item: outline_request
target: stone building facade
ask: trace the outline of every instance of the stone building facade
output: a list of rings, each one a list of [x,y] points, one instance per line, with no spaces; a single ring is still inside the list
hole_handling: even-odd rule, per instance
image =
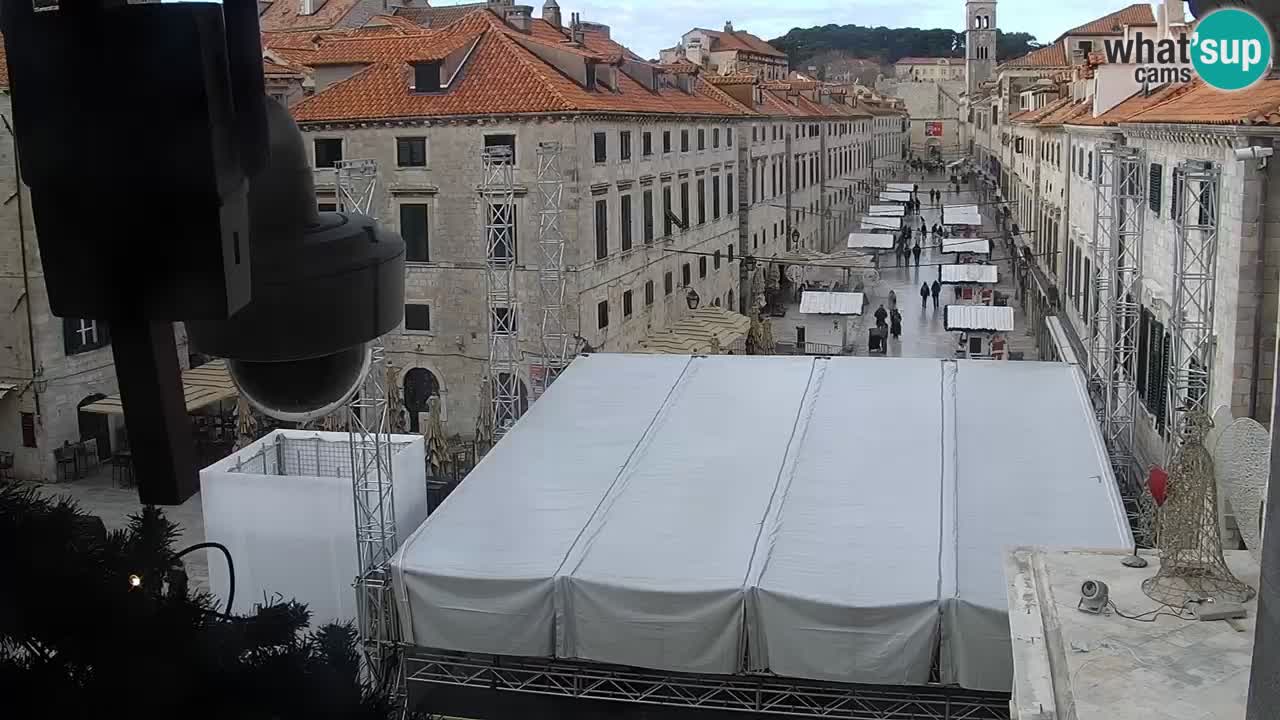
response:
[[[660,50],[660,62],[670,64],[686,61],[698,66],[713,74],[726,75],[741,73],[749,74],[761,81],[781,81],[787,78],[789,70],[787,56],[760,38],[746,31],[735,30],[731,22],[727,22],[721,32],[697,27],[684,34],[676,47]]]

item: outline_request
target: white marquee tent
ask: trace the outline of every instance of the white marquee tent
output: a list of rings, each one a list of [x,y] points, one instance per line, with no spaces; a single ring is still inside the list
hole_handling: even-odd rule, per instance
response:
[[[726,675],[767,670],[778,676],[850,683],[925,684],[936,652],[944,682],[972,689],[1008,690],[1012,672],[1001,552],[1009,545],[1129,547],[1132,537],[1077,368],[1061,364],[909,359],[595,354],[578,358],[400,550],[393,561],[394,586],[410,642],[423,647],[485,654],[560,658],[662,670]]]
[[[945,205],[943,209],[943,224],[950,226],[982,226],[982,220],[977,205],[970,204],[962,205]]]
[[[861,232],[857,233],[849,233],[847,240],[847,249],[891,249],[894,247],[895,237],[893,234],[885,232]]]
[[[873,204],[868,207],[868,214],[874,216],[901,217],[905,214],[905,210],[904,206],[897,204]]]
[[[942,253],[965,253],[989,255],[991,251],[990,241],[982,238],[944,238],[942,244]]]
[[[911,183],[890,182],[885,185],[885,190],[892,192],[902,192],[909,193],[913,192],[915,188],[915,184]]]
[[[911,193],[909,190],[905,192],[894,192],[896,191],[881,192],[879,198],[880,202],[894,202],[907,203],[911,198]]]
[[[998,267],[994,265],[971,263],[964,264],[949,264],[940,266],[940,282],[947,284],[974,283],[995,284],[998,280]]]
[[[870,216],[864,216],[861,221],[861,229],[865,231],[886,230],[897,230],[901,228],[902,218],[896,217]]]

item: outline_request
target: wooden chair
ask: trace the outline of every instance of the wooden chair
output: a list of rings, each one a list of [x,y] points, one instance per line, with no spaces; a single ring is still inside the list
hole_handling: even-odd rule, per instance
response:
[[[68,444],[54,449],[55,460],[58,474],[61,480],[68,480],[75,479],[77,475],[77,468],[76,449]]]
[[[132,486],[133,482],[132,461],[131,454],[127,452],[123,452],[114,454],[111,459],[113,485],[121,487]]]

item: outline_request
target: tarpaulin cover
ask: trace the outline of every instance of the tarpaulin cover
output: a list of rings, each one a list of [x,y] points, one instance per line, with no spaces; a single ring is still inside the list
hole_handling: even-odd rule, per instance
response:
[[[968,226],[981,226],[982,222],[977,205],[968,204],[970,205],[945,205],[943,209],[943,225]]]
[[[864,216],[861,221],[861,229],[874,231],[877,230],[896,230],[901,228],[902,222],[902,218],[896,217],[874,216]]]
[[[1057,363],[988,363],[959,360],[593,354],[578,358],[400,550],[393,561],[395,590],[412,643],[442,649],[503,655],[555,657],[675,671],[724,674],[766,670],[782,676],[855,683],[924,684],[935,652],[943,659],[944,679],[975,689],[1008,690],[1011,677],[1000,548],[1010,545],[1128,546],[1130,533],[1077,369]]]
[[[893,249],[896,238],[893,234],[885,232],[869,232],[863,233],[849,233],[847,240],[847,248],[852,249],[866,248],[867,249]]]

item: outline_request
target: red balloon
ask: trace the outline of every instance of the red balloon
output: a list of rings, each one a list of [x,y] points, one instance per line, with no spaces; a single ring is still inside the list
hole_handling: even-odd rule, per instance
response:
[[[1168,481],[1168,473],[1164,468],[1157,466],[1151,468],[1148,483],[1149,490],[1158,507],[1162,506],[1167,499]]]

